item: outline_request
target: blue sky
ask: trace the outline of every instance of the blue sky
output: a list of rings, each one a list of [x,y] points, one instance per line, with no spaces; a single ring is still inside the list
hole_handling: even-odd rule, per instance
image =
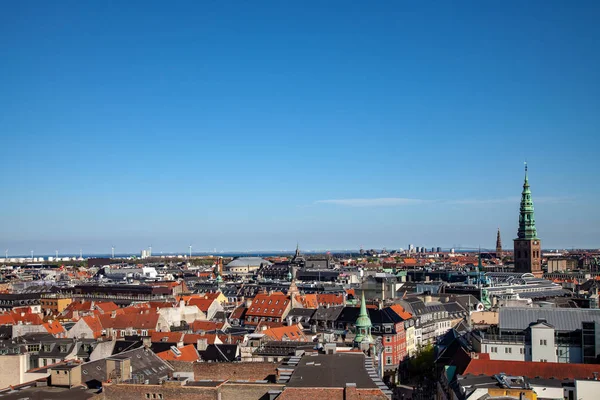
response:
[[[421,2],[120,2],[6,2],[0,15],[0,131],[2,142],[0,246],[15,254],[66,252],[109,252],[112,243],[121,252],[135,251],[152,244],[155,251],[185,251],[191,242],[196,250],[272,250],[293,248],[298,241],[304,249],[428,246],[493,247],[498,226],[508,247],[516,234],[524,160],[528,160],[539,235],[546,247],[600,247],[599,172],[598,154],[600,117],[600,3],[595,1]]]

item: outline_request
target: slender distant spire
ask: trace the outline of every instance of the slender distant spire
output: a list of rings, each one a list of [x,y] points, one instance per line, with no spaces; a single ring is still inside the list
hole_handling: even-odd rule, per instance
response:
[[[502,258],[502,245],[500,232],[500,228],[499,227],[497,232],[496,249],[496,257],[498,258]]]
[[[525,175],[521,200],[520,207],[519,225],[518,234],[518,239],[537,239],[537,233],[535,225],[534,209],[528,177],[528,167],[525,162]]]

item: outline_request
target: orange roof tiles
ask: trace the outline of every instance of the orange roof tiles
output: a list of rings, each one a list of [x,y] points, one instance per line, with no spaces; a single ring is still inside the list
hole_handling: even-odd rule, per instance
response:
[[[83,320],[88,326],[93,333],[95,339],[100,337],[102,334],[103,327],[101,322],[99,318],[96,316],[86,316],[82,317]]]
[[[190,324],[190,328],[193,332],[202,331],[212,331],[220,329],[223,327],[224,323],[220,323],[209,321],[203,321],[197,320],[199,321],[195,321]]]
[[[140,329],[156,329],[158,324],[159,316],[156,312],[151,313],[135,314],[128,314],[116,315],[114,318],[110,315],[106,315],[106,314],[98,316],[103,326],[115,329],[125,329],[129,328]]]
[[[202,312],[206,313],[209,309],[210,307],[216,300],[215,298],[193,297],[188,301],[188,305],[193,306],[197,306]]]
[[[59,322],[55,320],[56,321],[48,322],[43,324],[44,327],[48,332],[49,333],[53,335],[57,335],[62,334],[66,332],[64,328]]]
[[[344,303],[344,296],[341,294],[317,294],[317,299],[320,306],[333,305],[343,305]]]
[[[160,342],[173,343],[177,343],[183,341],[184,334],[180,332],[151,332],[151,342],[154,343]]]
[[[16,322],[11,314],[5,313],[4,314],[0,314],[0,325],[14,325],[17,323]]]
[[[264,334],[273,340],[278,341],[309,341],[309,339],[303,332],[301,328],[297,325],[292,325],[290,326],[272,327],[259,332]]]
[[[199,355],[194,345],[190,344],[178,348],[179,354],[176,354],[173,350],[169,350],[157,353],[156,354],[157,356],[166,361],[175,361],[194,362],[199,360]]]
[[[406,311],[401,305],[396,304],[389,307],[390,308],[399,316],[403,319],[406,320],[412,318],[412,314]]]
[[[245,316],[282,317],[284,312],[289,305],[290,301],[286,295],[279,293],[267,294],[257,294],[254,299]]]
[[[296,295],[295,299],[299,302],[301,303],[304,308],[314,309],[318,308],[319,305],[316,294],[307,294],[303,295]]]
[[[208,344],[215,344],[215,343],[219,344],[221,343],[221,339],[215,334],[185,334],[183,338],[184,345],[185,344],[196,344],[199,339],[206,339]]]

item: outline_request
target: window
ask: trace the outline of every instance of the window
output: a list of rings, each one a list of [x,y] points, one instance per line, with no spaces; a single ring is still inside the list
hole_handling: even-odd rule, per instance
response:
[[[543,346],[547,345],[547,340],[545,339],[540,339],[540,345],[545,345]]]
[[[525,350],[524,348],[520,348],[520,354],[524,354],[525,353],[524,349]]]
[[[505,350],[505,354],[513,353],[512,352],[512,348],[508,347],[506,347]]]
[[[150,397],[150,393],[146,393],[145,396],[148,400]]]
[[[387,353],[391,353],[392,351],[392,347],[390,346],[386,346],[385,348],[385,352]]]
[[[392,340],[391,336],[386,336],[385,338],[385,342],[388,343],[392,342]]]
[[[392,358],[391,356],[387,356],[386,359],[386,365],[392,365]]]

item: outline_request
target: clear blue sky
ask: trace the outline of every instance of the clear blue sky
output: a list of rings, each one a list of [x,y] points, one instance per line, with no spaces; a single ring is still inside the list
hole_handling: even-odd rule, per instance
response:
[[[599,1],[409,2],[292,2],[37,1],[4,3],[0,15],[0,132],[2,139],[0,249],[15,254],[66,252],[108,252],[114,243],[118,252],[137,251],[151,244],[156,251],[210,250],[291,249],[298,242],[305,249],[429,246],[494,246],[496,230],[500,226],[507,248],[515,237],[524,160],[528,160],[539,234],[545,247],[600,246],[599,176],[600,112],[600,7]]]

